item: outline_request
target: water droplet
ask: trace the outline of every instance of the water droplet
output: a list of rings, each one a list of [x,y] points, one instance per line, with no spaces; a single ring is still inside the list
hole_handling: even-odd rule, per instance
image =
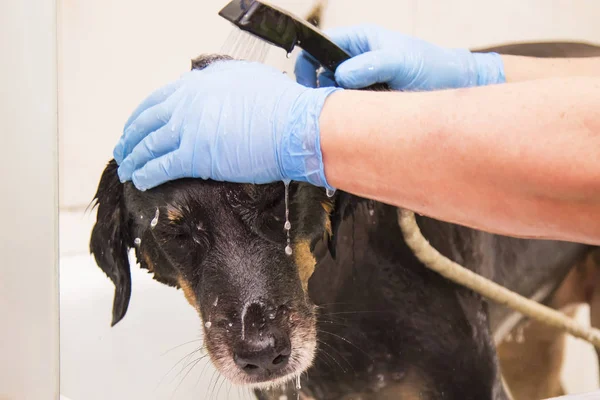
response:
[[[299,374],[296,378],[296,389],[299,390],[301,389],[301,379]]]
[[[143,219],[145,217],[142,215],[140,215],[140,219]]]
[[[229,324],[228,322],[228,326],[231,327],[233,326],[233,323],[230,322]]]
[[[212,325],[213,324],[209,321],[208,320],[205,324],[205,327],[208,329],[210,329]]]
[[[392,374],[392,378],[394,381],[398,381],[402,379],[403,375],[404,374],[400,372],[396,372]]]
[[[375,212],[375,210],[371,209],[369,211],[369,215],[372,216],[374,216]]]
[[[269,312],[267,316],[270,320],[274,320],[276,316],[275,312],[271,312],[270,313]]]
[[[330,198],[334,196],[336,192],[336,190],[334,189],[326,189],[326,195]]]
[[[525,340],[524,331],[524,327],[519,327],[517,330],[515,339],[517,343],[523,343]]]
[[[135,238],[134,243],[139,246],[141,244],[141,240],[138,236],[138,238]]]
[[[217,296],[213,304],[214,308],[215,307],[218,305],[219,297]]]
[[[151,228],[154,228],[158,223],[159,214],[160,214],[159,208],[157,208],[155,214],[155,215],[150,224]]]
[[[286,230],[287,240],[287,244],[285,248],[285,255],[291,256],[293,252],[292,248],[290,245],[290,235],[291,223],[289,220],[289,190],[290,180],[284,181],[285,189],[285,218],[284,229]]]
[[[291,55],[291,53],[286,53],[286,58],[288,58],[289,59]]]

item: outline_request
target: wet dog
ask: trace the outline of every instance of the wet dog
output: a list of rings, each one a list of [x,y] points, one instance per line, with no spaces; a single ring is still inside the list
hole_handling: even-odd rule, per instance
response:
[[[232,383],[255,388],[259,399],[278,399],[281,395],[295,396],[296,377],[301,376],[302,396],[320,399],[507,399],[502,382],[494,341],[508,333],[517,322],[510,310],[488,302],[472,292],[450,282],[421,265],[404,243],[394,207],[340,192],[330,199],[323,189],[294,181],[289,188],[289,208],[292,255],[286,253],[284,184],[247,185],[190,179],[176,180],[144,192],[118,180],[116,162],[110,161],[103,173],[95,197],[97,216],[89,247],[98,264],[115,285],[113,326],[126,315],[132,288],[128,253],[132,248],[141,267],[150,270],[157,281],[181,289],[192,307],[197,310],[203,327],[205,346],[216,369]],[[457,262],[525,296],[547,300],[576,263],[587,255],[591,246],[573,243],[515,239],[481,232],[419,216],[418,221],[423,233],[440,252]],[[226,56],[206,54],[193,61],[193,68],[201,69]]]

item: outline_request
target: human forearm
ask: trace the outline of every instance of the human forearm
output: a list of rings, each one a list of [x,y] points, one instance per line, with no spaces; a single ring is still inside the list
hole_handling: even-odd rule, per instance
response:
[[[504,55],[502,57],[507,82],[516,82],[548,78],[578,76],[600,77],[600,57],[580,58],[540,58]]]
[[[503,234],[527,237],[540,237],[600,243],[600,79],[571,78],[430,93],[371,93],[346,91],[332,95],[326,103],[321,119],[321,141],[327,178],[330,184],[343,190],[414,210],[433,217]]]

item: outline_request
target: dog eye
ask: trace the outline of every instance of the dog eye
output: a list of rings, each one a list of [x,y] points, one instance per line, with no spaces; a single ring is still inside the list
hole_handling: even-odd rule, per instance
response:
[[[257,232],[268,240],[274,242],[280,242],[285,241],[284,220],[285,222],[285,201],[283,197],[281,199],[266,205],[260,210],[255,221],[255,228]]]

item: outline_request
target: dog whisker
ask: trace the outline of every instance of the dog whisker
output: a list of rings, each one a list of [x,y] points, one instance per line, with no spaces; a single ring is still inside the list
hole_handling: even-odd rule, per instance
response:
[[[218,399],[221,390],[223,386],[226,382],[226,380],[223,376],[223,380],[222,378],[221,383],[217,392],[217,397]]]
[[[162,377],[158,382],[156,385],[155,389],[157,389],[163,382],[166,378],[177,366],[178,365],[185,361],[186,362],[196,353],[204,349],[201,347],[185,355],[170,368]],[[204,358],[208,355],[204,355],[200,358]],[[171,381],[171,382],[178,376],[176,375]],[[185,368],[184,366],[182,369]]]
[[[328,359],[323,356],[325,356],[329,357],[329,359],[333,360],[336,365],[342,370],[342,372],[346,373],[346,370],[328,353],[323,349],[321,349],[321,353],[317,354],[316,358],[324,362],[329,368],[333,369],[335,367],[334,366]]]
[[[210,394],[208,397],[209,399],[212,398],[212,397],[214,393],[214,387],[213,382],[215,379],[215,375],[217,379],[215,382],[215,386],[217,381],[218,382],[219,375],[217,370],[214,370],[210,380],[209,383],[208,388],[212,388],[210,390]]]
[[[370,359],[372,360],[372,357],[367,353],[363,350],[347,339],[339,335],[320,329],[318,329],[317,332],[331,335],[351,345],[364,354]]]
[[[189,374],[200,361],[207,356],[203,356],[188,364],[188,365],[192,364],[186,373],[180,381],[174,391],[171,397],[172,398],[176,393],[183,382]],[[183,373],[183,368],[178,374],[179,375],[182,371]]]
[[[351,363],[333,346],[326,342],[322,340],[318,339],[317,342],[319,343],[327,346],[333,351],[346,363],[350,366],[350,368],[354,369]],[[340,367],[344,372],[346,372],[333,356],[325,351],[325,349],[321,348],[320,350],[322,351],[334,360]]]
[[[368,314],[379,313],[388,314],[392,314],[395,312],[391,311],[368,311],[364,310],[366,311],[344,311],[340,312],[322,313],[321,315],[325,316],[340,315],[355,315]]]
[[[198,338],[193,340],[192,340],[176,346],[168,350],[161,354],[161,357],[181,347],[189,344],[198,342],[199,341],[203,341],[203,339],[202,338]],[[199,348],[204,350],[203,346]]]
[[[185,355],[176,363],[171,368],[165,375],[165,377],[172,372],[175,367],[180,364],[185,360],[186,360],[185,363],[192,356],[197,353],[202,351],[203,349],[204,348],[199,348]],[[203,358],[207,356],[206,354],[201,357],[202,358]]]

